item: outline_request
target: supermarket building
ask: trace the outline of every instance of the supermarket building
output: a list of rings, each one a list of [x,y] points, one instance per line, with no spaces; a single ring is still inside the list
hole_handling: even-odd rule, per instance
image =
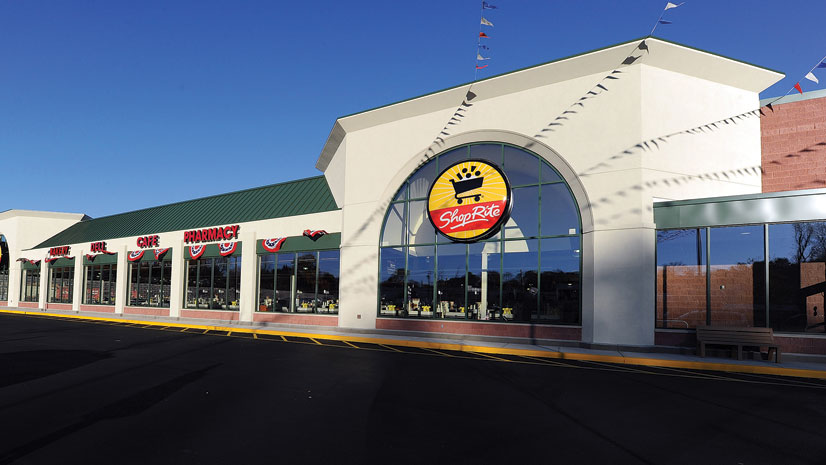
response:
[[[823,293],[826,288],[826,154],[826,96],[815,92],[783,100],[761,116],[759,93],[783,77],[781,73],[652,37],[643,51],[636,40],[479,81],[337,119],[317,161],[320,176],[93,219],[77,214],[10,210],[0,213],[3,254],[0,270],[0,306],[270,325],[350,328],[358,330],[483,339],[489,336],[524,342],[632,347],[691,346],[697,325],[771,326],[785,353],[826,354]],[[640,56],[633,64],[616,67],[630,56]]]

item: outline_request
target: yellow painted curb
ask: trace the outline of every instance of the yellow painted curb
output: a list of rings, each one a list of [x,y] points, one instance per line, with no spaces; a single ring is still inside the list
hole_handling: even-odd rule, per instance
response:
[[[232,327],[137,320],[80,315],[72,315],[56,314],[45,311],[31,311],[0,309],[0,313],[41,316],[81,320],[102,321],[137,324],[152,326],[222,331],[229,333],[242,333],[246,334],[301,337],[313,340],[326,340],[387,345],[491,354],[526,356],[549,359],[602,362],[619,364],[740,373],[777,375],[781,376],[826,379],[826,370],[797,369],[777,366],[745,365],[716,362],[705,362],[637,357],[631,357],[586,353],[554,352],[543,350],[521,349],[411,340],[358,336],[331,335],[314,333],[306,333],[281,330],[255,329]]]

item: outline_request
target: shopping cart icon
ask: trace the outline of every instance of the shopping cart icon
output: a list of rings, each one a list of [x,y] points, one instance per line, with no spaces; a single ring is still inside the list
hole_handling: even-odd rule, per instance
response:
[[[469,171],[468,168],[463,168],[461,173],[458,174],[458,181],[451,179],[450,180],[455,192],[454,196],[458,204],[462,204],[464,199],[472,198],[478,202],[483,195],[479,193],[474,193],[467,195],[461,195],[483,186],[484,177],[480,175],[480,171],[476,170],[476,166],[471,166]]]

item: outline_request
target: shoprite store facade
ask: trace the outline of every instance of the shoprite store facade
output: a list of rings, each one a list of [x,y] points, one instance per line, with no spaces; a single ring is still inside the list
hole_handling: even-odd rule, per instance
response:
[[[76,215],[11,210],[0,214],[0,232],[6,239],[5,293],[0,294],[0,305],[16,308],[37,308],[275,324],[330,326],[367,330],[510,337],[524,340],[629,346],[690,345],[697,324],[772,325],[788,351],[824,354],[822,284],[826,277],[816,238],[826,214],[819,191],[767,193],[766,134],[761,134],[758,93],[783,77],[780,73],[662,40],[647,39],[648,53],[635,65],[617,67],[626,57],[642,53],[635,41],[530,68],[338,119],[317,161],[322,176],[94,219]],[[802,230],[811,239],[795,257],[787,252]],[[776,105],[778,122],[790,104]],[[775,164],[770,168],[781,174],[791,165]]]

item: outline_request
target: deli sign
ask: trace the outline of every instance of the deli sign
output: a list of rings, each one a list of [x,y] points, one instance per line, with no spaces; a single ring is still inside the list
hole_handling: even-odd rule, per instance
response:
[[[509,183],[504,173],[495,165],[483,160],[474,159],[457,162],[443,170],[431,186],[428,196],[428,216],[436,231],[452,240],[459,242],[471,242],[487,238],[495,234],[509,216],[512,204],[512,198]]]
[[[220,241],[225,241],[238,238],[239,225],[234,225],[230,226],[226,226],[209,228],[187,231],[184,232],[184,239],[185,243],[194,243]]]

